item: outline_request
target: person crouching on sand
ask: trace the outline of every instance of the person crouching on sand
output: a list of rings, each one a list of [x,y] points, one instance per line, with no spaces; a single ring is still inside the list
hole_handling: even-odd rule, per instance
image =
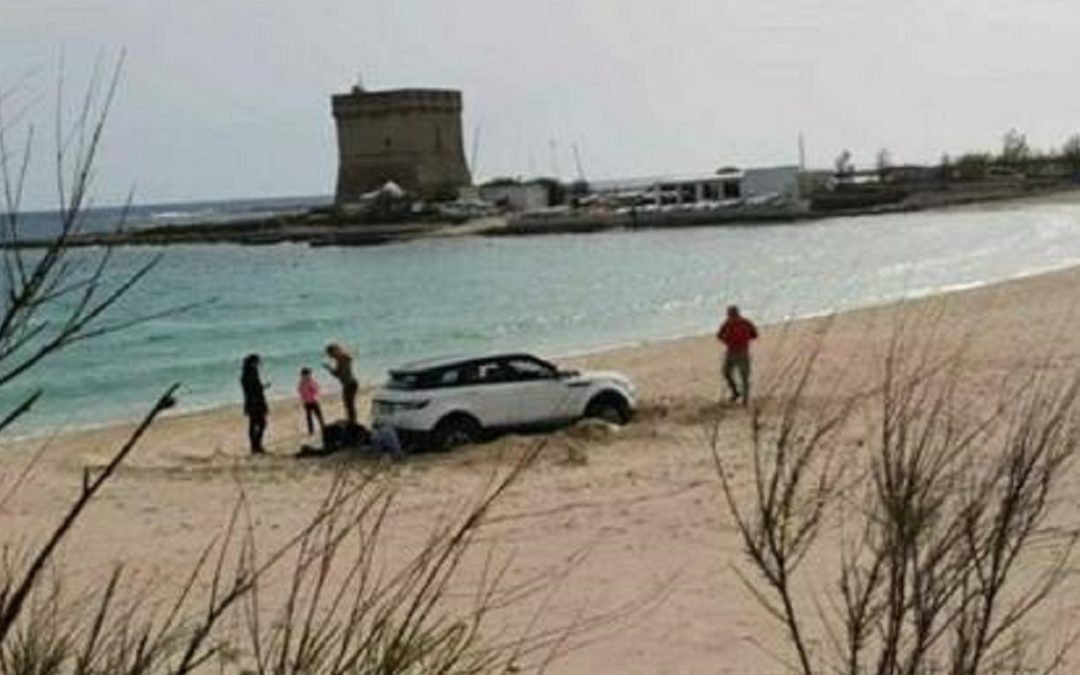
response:
[[[300,378],[297,387],[297,391],[302,403],[308,432],[309,435],[314,434],[315,430],[314,421],[318,422],[319,430],[323,428],[324,422],[319,403],[320,386],[314,377],[310,368],[305,367],[300,370]]]
[[[340,344],[332,343],[326,347],[326,354],[332,360],[332,364],[324,364],[325,368],[338,380],[342,388],[342,394],[343,404],[348,421],[354,425],[357,420],[356,405],[355,401],[358,391],[358,382],[353,371],[353,357]]]
[[[249,354],[243,361],[241,380],[244,404],[244,412],[248,419],[248,432],[251,454],[262,454],[266,452],[263,446],[263,437],[267,426],[268,408],[265,396],[265,389],[269,386],[261,381],[259,371],[260,357],[256,354]]]
[[[726,346],[723,364],[723,375],[730,389],[732,403],[738,402],[741,398],[744,405],[748,404],[750,393],[750,378],[751,372],[750,343],[759,336],[753,323],[741,316],[737,306],[732,305],[727,308],[727,318],[717,331],[716,338]],[[741,391],[737,384],[735,378],[736,372],[741,380]]]

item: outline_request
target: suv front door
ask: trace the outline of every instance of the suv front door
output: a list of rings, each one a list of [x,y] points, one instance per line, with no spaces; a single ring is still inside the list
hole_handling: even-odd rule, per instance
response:
[[[505,360],[505,366],[512,374],[517,385],[514,392],[516,400],[515,424],[523,426],[561,421],[572,418],[577,413],[574,393],[559,376],[558,371],[551,365],[538,360],[525,357],[514,357]]]

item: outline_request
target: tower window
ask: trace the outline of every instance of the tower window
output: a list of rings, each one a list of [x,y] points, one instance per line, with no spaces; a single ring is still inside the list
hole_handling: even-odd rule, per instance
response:
[[[442,152],[443,148],[443,144],[441,130],[439,127],[435,127],[435,148],[436,152]]]
[[[391,137],[387,136],[384,141],[384,145],[388,149],[392,147],[392,141]]]

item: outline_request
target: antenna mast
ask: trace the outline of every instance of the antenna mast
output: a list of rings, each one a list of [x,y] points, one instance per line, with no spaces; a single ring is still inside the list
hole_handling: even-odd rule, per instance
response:
[[[575,142],[572,146],[573,153],[578,175],[578,180],[582,183],[586,183],[587,181],[580,156],[578,144]]]
[[[474,177],[477,175],[479,167],[478,161],[481,133],[482,126],[478,123],[474,129],[473,144],[470,160],[470,167]]]

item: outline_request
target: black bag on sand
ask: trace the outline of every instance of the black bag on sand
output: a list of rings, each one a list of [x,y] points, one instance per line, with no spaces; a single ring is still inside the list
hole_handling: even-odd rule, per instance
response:
[[[353,448],[367,444],[370,440],[370,432],[361,425],[350,423],[346,421],[337,421],[322,427],[323,452],[328,453],[348,448]]]

